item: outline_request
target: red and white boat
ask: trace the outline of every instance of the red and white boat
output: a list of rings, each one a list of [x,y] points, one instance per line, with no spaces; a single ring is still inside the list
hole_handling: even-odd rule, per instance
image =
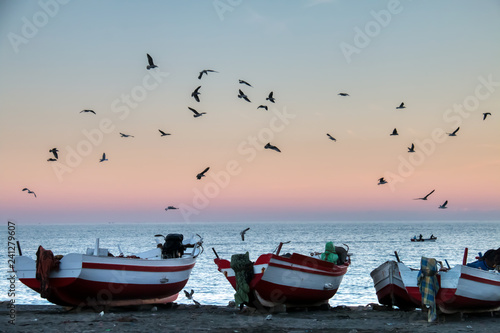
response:
[[[94,248],[88,248],[86,254],[72,253],[65,255],[59,260],[55,259],[51,252],[39,247],[36,260],[21,254],[15,258],[15,269],[18,279],[27,286],[39,293],[50,302],[64,306],[84,306],[107,305],[115,306],[145,304],[166,303],[174,301],[187,282],[197,257],[202,251],[202,238],[196,239],[183,240],[182,235],[174,234],[176,239],[173,244],[168,238],[172,235],[167,235],[163,248],[157,247],[145,252],[126,257],[121,255],[115,257],[109,254],[107,249],[100,248],[98,238]],[[47,258],[52,258],[50,263]],[[48,267],[53,267],[49,272]]]
[[[342,247],[336,247],[336,251],[339,256],[341,264],[336,264],[313,257],[296,253],[280,256],[281,242],[276,254],[271,253],[263,254],[253,263],[253,276],[248,283],[250,290],[248,294],[249,298],[248,306],[255,307],[272,307],[283,305],[290,307],[298,307],[319,306],[325,304],[335,295],[350,264],[350,259],[346,249]],[[219,258],[216,253],[217,257],[214,261],[219,271],[223,273],[235,290],[237,290],[235,273],[229,260]]]

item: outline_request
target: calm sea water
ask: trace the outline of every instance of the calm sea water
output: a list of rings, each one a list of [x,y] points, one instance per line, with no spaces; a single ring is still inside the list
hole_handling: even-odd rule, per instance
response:
[[[154,234],[181,233],[188,237],[198,232],[204,239],[204,252],[199,256],[185,289],[195,289],[194,298],[202,304],[225,305],[233,299],[234,291],[213,262],[215,256],[211,248],[216,249],[220,257],[230,259],[231,254],[249,252],[252,260],[256,260],[260,254],[272,252],[280,242],[292,241],[283,246],[282,253],[295,252],[306,254],[323,251],[326,241],[333,241],[335,245],[348,244],[352,263],[337,293],[330,301],[331,306],[346,305],[365,305],[377,301],[370,272],[385,261],[394,259],[394,251],[398,251],[401,260],[413,267],[419,267],[421,256],[433,257],[439,260],[447,259],[450,266],[461,264],[465,247],[469,248],[468,260],[472,261],[478,252],[500,247],[500,222],[360,222],[300,223],[259,223],[126,224],[82,225],[16,225],[16,239],[20,241],[23,254],[34,258],[39,244],[57,254],[82,253],[89,247],[94,247],[95,238],[100,237],[100,246],[115,254],[119,253],[118,244],[126,255],[144,251],[156,246]],[[51,304],[17,280],[15,301],[19,304]],[[2,275],[0,280],[1,300],[8,300],[7,292],[9,288],[7,262],[7,248],[0,252]],[[433,234],[438,237],[436,242],[413,243],[409,240],[413,235],[422,233],[426,238]],[[239,234],[245,227],[250,227],[243,243]],[[177,303],[190,303],[181,292]],[[7,225],[2,230],[3,244],[7,239]]]

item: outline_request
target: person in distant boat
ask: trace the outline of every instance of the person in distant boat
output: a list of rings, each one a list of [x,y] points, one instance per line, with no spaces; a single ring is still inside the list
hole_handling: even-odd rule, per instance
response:
[[[435,239],[436,237],[432,234],[431,233],[430,239]]]
[[[423,240],[423,236],[421,233],[419,236],[419,240],[422,241]]]
[[[485,252],[484,255],[477,260],[471,263],[467,264],[468,267],[476,268],[484,270],[494,270],[497,265],[496,260],[496,250],[490,249]]]
[[[323,260],[331,262],[336,264],[339,258],[337,254],[336,255],[335,247],[333,243],[334,242],[327,242],[325,246],[325,252],[321,254],[320,259]]]

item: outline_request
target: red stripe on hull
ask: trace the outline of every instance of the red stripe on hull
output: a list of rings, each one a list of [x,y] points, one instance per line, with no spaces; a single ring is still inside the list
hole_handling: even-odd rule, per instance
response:
[[[496,281],[488,279],[486,279],[470,275],[462,273],[460,277],[460,278],[477,282],[485,284],[490,285],[500,286],[500,281]]]
[[[255,287],[255,289],[261,297],[270,302],[277,304],[286,304],[302,306],[313,305],[319,303],[326,302],[335,295],[337,289],[331,290],[316,290],[285,286],[276,284],[261,280]]]
[[[377,296],[380,304],[391,306],[395,305],[401,309],[413,309],[417,307],[421,307],[419,303],[414,303],[407,293],[406,289],[403,289],[394,284],[389,284],[384,287],[377,292]]]
[[[470,298],[456,295],[456,289],[447,288],[445,289],[440,289],[440,290],[436,299],[438,305],[443,312],[465,312],[469,311],[474,312],[479,311],[492,310],[496,309],[500,307],[500,301],[491,301],[475,299]]]
[[[347,267],[345,267],[345,270],[339,270],[341,269],[331,272],[333,271],[319,271],[306,269],[293,266],[284,265],[271,262],[270,261],[269,266],[285,269],[292,271],[298,271],[317,275],[330,276],[342,276],[346,273]]]
[[[133,265],[111,264],[98,263],[82,262],[82,268],[93,269],[115,270],[126,271],[154,272],[176,272],[191,269],[196,265],[194,263],[189,265],[181,266],[139,266]]]

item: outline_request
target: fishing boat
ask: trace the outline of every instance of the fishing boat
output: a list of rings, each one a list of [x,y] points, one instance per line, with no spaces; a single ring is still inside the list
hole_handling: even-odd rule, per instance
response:
[[[247,281],[249,288],[247,306],[258,308],[272,308],[283,305],[287,307],[307,307],[327,305],[330,298],[335,295],[350,264],[350,259],[347,248],[341,247],[334,247],[339,257],[338,263],[334,263],[319,259],[316,253],[305,255],[296,253],[280,255],[280,251],[283,243],[279,244],[276,253],[268,253],[260,255],[255,262],[249,262],[249,269]],[[234,289],[238,292],[236,274],[229,260],[220,258],[214,249],[216,256],[214,261],[220,271],[227,279]]]
[[[15,269],[18,279],[25,285],[39,293],[42,297],[55,304],[65,306],[115,306],[168,303],[174,301],[179,293],[186,284],[193,268],[197,257],[203,250],[202,245],[203,241],[201,237],[186,239],[180,234],[170,234],[165,237],[159,234],[154,237],[164,237],[165,241],[163,245],[157,241],[158,245],[147,251],[128,256],[123,255],[113,256],[108,250],[99,246],[99,239],[97,239],[94,248],[88,248],[86,253],[70,253],[63,256],[54,256],[51,251],[39,247],[36,260],[22,254],[19,244],[19,255],[15,260]]]
[[[409,240],[412,242],[435,242],[437,239],[437,237],[432,236],[428,238],[423,238],[415,236]]]

